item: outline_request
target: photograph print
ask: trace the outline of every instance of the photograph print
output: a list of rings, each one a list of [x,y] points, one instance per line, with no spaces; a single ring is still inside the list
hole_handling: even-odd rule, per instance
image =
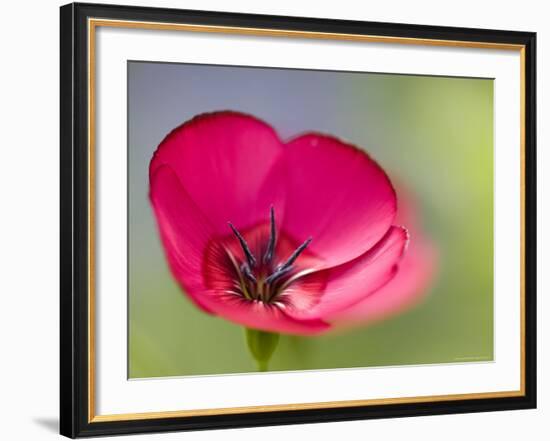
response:
[[[473,78],[152,62],[128,60],[128,378],[133,379],[268,372],[361,368],[452,363],[485,363],[493,361],[493,79]]]

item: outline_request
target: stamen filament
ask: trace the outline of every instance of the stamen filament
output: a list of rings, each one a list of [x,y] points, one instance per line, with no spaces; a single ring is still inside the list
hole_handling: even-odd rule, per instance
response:
[[[264,255],[263,260],[264,264],[267,264],[271,262],[273,258],[274,249],[276,240],[276,230],[275,217],[274,208],[272,205],[270,208],[270,235],[268,244],[267,249]]]
[[[251,282],[256,283],[257,281],[256,277],[252,274],[250,267],[245,263],[244,262],[241,266],[241,270],[242,272]]]
[[[243,236],[240,233],[234,226],[231,222],[228,222],[228,224],[238,239],[245,255],[246,257],[250,268],[254,268],[256,264],[256,260]]]
[[[266,283],[269,284],[273,283],[275,281],[287,273],[292,269],[291,266],[289,266],[285,268],[280,268],[276,270],[276,271],[266,278]]]
[[[228,250],[226,248],[226,252],[238,275],[239,279],[239,284],[245,298],[252,301],[252,297],[249,293],[242,275],[241,271],[239,270],[239,266],[235,258],[232,253]]]
[[[283,275],[290,271],[291,267],[294,262],[305,249],[309,244],[312,240],[311,236],[295,250],[287,260],[276,269],[274,273],[269,276],[266,280],[266,283],[272,283]]]
[[[288,267],[294,263],[294,262],[305,249],[311,242],[312,238],[310,237],[296,249],[283,265],[282,264],[281,269]]]

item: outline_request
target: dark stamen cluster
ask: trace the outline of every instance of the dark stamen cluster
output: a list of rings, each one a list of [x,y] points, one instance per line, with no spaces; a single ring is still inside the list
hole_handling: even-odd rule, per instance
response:
[[[227,223],[235,235],[239,242],[244,255],[245,259],[237,269],[240,281],[240,287],[244,296],[250,299],[259,300],[269,303],[275,300],[279,292],[280,283],[286,276],[291,274],[294,262],[307,247],[313,239],[309,238],[303,243],[283,262],[275,265],[275,249],[277,237],[274,208],[270,207],[270,233],[269,238],[265,252],[260,262],[255,257],[243,236],[231,222]]]

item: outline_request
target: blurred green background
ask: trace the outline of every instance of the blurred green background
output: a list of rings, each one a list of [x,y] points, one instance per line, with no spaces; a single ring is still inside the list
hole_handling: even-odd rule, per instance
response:
[[[212,66],[141,62],[128,62],[129,206],[129,352],[128,369],[130,378],[250,372],[256,370],[256,364],[247,350],[243,327],[199,311],[183,294],[171,276],[163,252],[148,198],[148,164],[157,145],[170,130],[199,113],[228,109],[251,113],[272,125],[283,139],[310,130],[330,133],[364,148],[397,180],[417,198],[424,229],[437,246],[440,260],[436,279],[425,301],[400,315],[366,327],[338,334],[315,337],[282,336],[270,364],[270,370],[320,369],[493,360],[493,80],[482,79]]]

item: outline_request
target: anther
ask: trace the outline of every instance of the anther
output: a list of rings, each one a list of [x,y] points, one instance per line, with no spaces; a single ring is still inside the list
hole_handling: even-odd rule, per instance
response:
[[[274,208],[272,205],[270,208],[270,235],[268,245],[265,253],[263,259],[263,264],[267,264],[271,262],[273,258],[274,249],[276,241],[276,230],[275,217]]]
[[[282,264],[278,266],[274,273],[273,273],[266,279],[266,283],[271,283],[290,271],[291,267],[294,262],[305,249],[313,239],[310,237],[296,249],[286,261]]]
[[[266,284],[270,284],[272,283],[284,275],[291,271],[292,268],[293,267],[289,266],[285,268],[280,268],[278,269],[273,273],[265,279]]]
[[[228,222],[228,224],[238,239],[245,255],[247,259],[250,269],[255,267],[256,263],[256,260],[244,238],[231,222]]]

